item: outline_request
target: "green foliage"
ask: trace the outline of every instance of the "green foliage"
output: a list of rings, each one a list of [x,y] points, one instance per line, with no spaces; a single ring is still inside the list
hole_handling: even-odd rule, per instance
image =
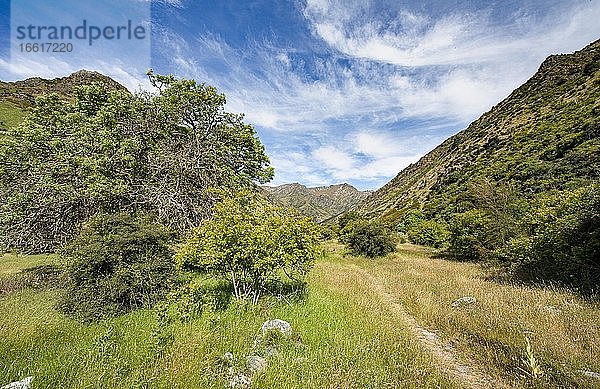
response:
[[[100,214],[86,222],[80,232],[65,248],[63,254],[66,264],[66,289],[59,306],[63,311],[86,320],[95,320],[107,316],[123,313],[139,307],[152,305],[164,296],[175,280],[175,268],[172,260],[173,252],[169,244],[174,235],[161,225],[154,222],[147,216],[132,216],[126,213]]]
[[[509,266],[513,274],[524,280],[533,281],[551,281],[577,288],[586,293],[598,293],[600,282],[600,184],[597,182],[577,190],[564,192],[543,202],[523,220],[530,234],[512,239],[496,252],[497,257]]]
[[[243,191],[234,196],[224,199],[217,204],[213,218],[204,222],[191,233],[176,255],[177,262],[183,268],[230,280],[236,298],[250,298],[256,303],[262,294],[269,293],[280,284],[286,282],[302,282],[309,271],[320,252],[318,231],[314,223],[307,218],[300,217],[294,211],[275,207],[251,192]]]
[[[452,256],[458,259],[468,261],[482,260],[488,251],[487,233],[486,232],[489,221],[489,217],[482,211],[478,210],[472,210],[460,214],[456,214],[449,226],[450,233],[448,239],[449,244],[448,253]]]
[[[349,223],[355,222],[359,220],[364,220],[364,217],[359,213],[355,211],[348,211],[343,214],[338,220],[338,226],[340,231],[344,229]]]
[[[396,246],[396,239],[393,232],[379,220],[373,220],[369,221],[360,219],[349,223],[340,231],[340,240],[347,245],[354,254],[367,256],[372,258],[385,255],[394,251]]]
[[[396,226],[396,230],[401,233],[407,234],[410,228],[419,223],[426,220],[425,216],[421,210],[417,209],[409,209],[402,213],[400,217]]]
[[[443,247],[447,243],[449,232],[447,226],[444,222],[433,220],[424,220],[412,224],[408,230],[407,236],[412,243],[439,248]]]
[[[189,280],[170,292],[167,297],[163,308],[169,318],[174,317],[182,321],[186,321],[198,317],[205,312],[211,312],[220,311],[226,308],[229,304],[233,291],[230,284],[221,279],[212,279],[204,277],[192,277]]]
[[[37,98],[35,106],[20,126],[8,130],[0,139],[0,248],[21,248],[27,251],[49,251],[59,247],[75,234],[81,223],[98,212],[153,210],[161,223],[180,232],[185,231],[210,215],[215,200],[206,190],[212,187],[236,189],[251,186],[253,181],[266,182],[272,177],[273,171],[252,126],[244,123],[241,115],[225,112],[225,97],[214,88],[194,81],[150,74],[150,79],[159,90],[157,94],[141,93],[134,95],[122,90],[108,91],[100,84],[77,88],[73,101],[64,101],[56,94]]]

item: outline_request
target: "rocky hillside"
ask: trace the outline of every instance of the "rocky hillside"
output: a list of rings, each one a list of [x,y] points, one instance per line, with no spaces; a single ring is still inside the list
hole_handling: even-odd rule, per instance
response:
[[[0,81],[0,123],[0,127],[4,127],[16,125],[22,118],[26,109],[35,103],[35,97],[42,94],[56,93],[64,97],[68,97],[72,95],[77,86],[88,85],[96,82],[104,84],[108,89],[115,90],[125,90],[126,88],[111,78],[95,71],[80,70],[66,77],[57,78],[49,80],[35,77],[20,81],[12,82],[6,82]]]
[[[262,187],[270,199],[280,204],[297,209],[303,214],[312,218],[316,221],[321,222],[336,216],[355,206],[367,197],[372,192],[368,191],[360,191],[347,183],[335,185],[311,188],[295,183],[273,187],[265,186]]]
[[[511,182],[525,196],[534,196],[545,191],[577,187],[600,174],[600,41],[596,41],[580,51],[570,54],[554,55],[547,58],[534,76],[505,99],[462,131],[448,139],[416,163],[409,166],[383,187],[375,192],[355,209],[370,215],[383,215],[392,219],[408,208],[423,208],[428,215],[445,217],[468,208],[469,189],[476,181]]]

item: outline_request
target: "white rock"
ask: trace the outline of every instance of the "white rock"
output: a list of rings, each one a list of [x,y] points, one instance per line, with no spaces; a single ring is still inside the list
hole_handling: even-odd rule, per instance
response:
[[[264,323],[261,328],[263,336],[270,331],[274,330],[279,332],[286,337],[290,337],[292,333],[292,329],[291,325],[287,322],[283,320],[279,319],[272,319],[274,320],[269,320]]]
[[[543,309],[545,312],[557,315],[562,313],[562,311],[561,309],[551,305],[545,305]]]
[[[33,378],[34,377],[30,376],[20,381],[16,381],[1,387],[0,389],[29,389]]]
[[[578,372],[587,377],[598,379],[600,379],[600,373],[595,372],[591,371],[583,370],[578,370]]]
[[[468,306],[476,303],[476,298],[471,296],[465,296],[456,300],[452,303],[452,307],[455,307]]]
[[[232,377],[229,381],[229,387],[232,388],[248,388],[251,384],[251,379],[243,374],[239,373]]]
[[[230,352],[226,352],[222,357],[223,360],[226,361],[231,364],[234,361],[234,357],[232,353]]]
[[[260,372],[266,369],[267,365],[267,361],[265,358],[255,355],[251,355],[246,358],[248,368],[251,374],[259,373]]]

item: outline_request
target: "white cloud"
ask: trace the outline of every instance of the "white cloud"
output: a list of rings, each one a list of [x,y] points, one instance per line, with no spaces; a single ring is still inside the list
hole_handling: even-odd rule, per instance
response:
[[[356,164],[356,160],[352,156],[345,152],[331,145],[318,148],[313,150],[312,154],[315,159],[323,164],[326,169],[331,169],[335,171],[343,171],[353,169]]]
[[[459,65],[489,63],[509,63],[514,59],[525,62],[542,58],[554,49],[564,49],[571,50],[597,39],[600,31],[596,19],[600,12],[600,2],[594,1],[567,4],[549,12],[548,19],[536,23],[526,14],[521,14],[501,25],[492,20],[486,9],[461,14],[457,11],[434,20],[425,15],[403,9],[398,10],[392,24],[387,20],[381,20],[364,13],[374,2],[366,1],[346,7],[347,1],[333,0],[326,4],[309,0],[304,10],[304,14],[314,33],[333,48],[347,55],[404,66]]]

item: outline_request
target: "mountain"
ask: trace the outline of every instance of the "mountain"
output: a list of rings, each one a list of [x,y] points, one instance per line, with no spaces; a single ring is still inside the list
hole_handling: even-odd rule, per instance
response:
[[[415,163],[402,170],[397,176],[356,207],[357,211],[374,216],[383,216],[394,220],[407,208],[422,208],[429,217],[446,217],[455,212],[462,212],[469,207],[469,188],[479,181],[486,180],[495,183],[511,183],[523,196],[532,197],[547,191],[575,188],[600,175],[600,40],[572,54],[552,55],[543,62],[535,75],[501,102],[462,131],[451,137]]]
[[[309,188],[298,183],[293,183],[274,187],[264,186],[262,188],[267,194],[268,198],[277,203],[294,208],[303,214],[312,218],[317,222],[321,222],[340,214],[355,206],[367,197],[372,192],[368,191],[360,191],[347,183],[335,185]]]
[[[63,97],[68,98],[74,93],[76,87],[96,83],[104,84],[107,89],[114,90],[126,90],[126,88],[111,78],[95,71],[80,70],[68,76],[49,80],[37,77],[29,78],[25,80],[12,82],[6,82],[0,81],[0,127],[9,127],[18,124],[22,119],[25,113],[26,109],[35,104],[35,97],[44,94],[56,93]]]

